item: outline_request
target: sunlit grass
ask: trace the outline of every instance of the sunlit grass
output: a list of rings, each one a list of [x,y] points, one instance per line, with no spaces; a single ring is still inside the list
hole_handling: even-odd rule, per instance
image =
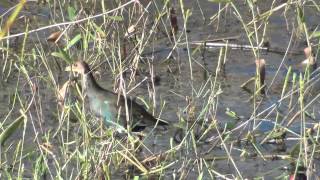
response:
[[[285,61],[289,55],[294,38],[304,38],[310,47],[313,41],[308,26],[303,9],[308,8],[319,13],[319,6],[314,3],[307,5],[294,1],[284,3],[272,2],[265,6],[257,2],[247,1],[243,4],[232,1],[212,1],[219,11],[212,11],[211,18],[205,16],[207,9],[200,1],[195,2],[197,6],[191,7],[188,1],[149,1],[145,2],[133,1],[124,2],[76,1],[69,3],[53,0],[46,3],[20,2],[9,18],[1,17],[3,28],[0,35],[2,62],[0,86],[10,86],[3,99],[9,104],[5,112],[1,112],[0,141],[1,178],[8,179],[24,178],[43,179],[159,179],[212,179],[216,178],[235,179],[273,177],[287,177],[291,174],[305,172],[310,179],[319,173],[314,166],[318,163],[320,126],[313,106],[317,101],[318,95],[310,95],[317,80],[317,74],[307,71],[301,74],[293,73],[290,66],[287,72],[279,81],[281,69],[285,68]],[[168,121],[172,124],[166,131],[152,128],[148,131],[140,133],[130,133],[120,137],[110,128],[105,127],[100,119],[90,114],[80,86],[73,82],[73,75],[64,71],[65,67],[78,59],[85,60],[92,68],[96,79],[104,87],[127,96],[137,96],[136,100],[155,116]],[[245,84],[250,91],[237,93],[233,103],[238,104],[237,108],[225,100],[229,95],[231,84],[228,69],[233,66],[243,67],[243,63],[236,66],[230,57],[232,50],[226,37],[225,46],[213,50],[205,49],[205,39],[211,39],[228,23],[225,19],[236,20],[237,32],[242,35],[242,41],[252,47],[248,53],[253,65],[257,59],[266,58],[266,71],[275,73],[266,75],[266,84],[261,84],[259,68],[251,73],[254,77]],[[290,11],[289,7],[298,11],[294,20],[288,19],[284,26],[295,27],[289,22],[298,24],[296,29],[292,29],[292,35],[288,45],[281,50],[284,54],[276,71],[267,70],[272,64],[262,48],[269,37],[271,19],[282,11],[284,16]],[[14,19],[18,18],[19,12],[25,12],[23,5],[39,8],[47,7],[51,16],[46,27],[35,28],[27,13],[24,17],[26,24],[19,24]],[[209,24],[213,26],[209,36],[201,40],[194,31],[194,18],[205,25]],[[271,163],[273,167],[269,167],[263,172],[248,172],[248,168],[253,162],[261,165]],[[66,98],[58,102],[62,84],[70,82],[64,94]],[[59,31],[59,38],[51,42],[45,41],[50,34]],[[259,130],[263,122],[273,127],[266,132]],[[249,106],[248,117],[241,115],[243,106]],[[192,44],[191,40],[204,41],[204,47]],[[273,90],[277,84],[282,84],[279,93]],[[158,59],[157,51],[163,51],[162,59]],[[178,24],[174,24],[171,19],[177,15]],[[156,85],[156,76],[160,78],[160,85]],[[294,129],[299,122],[299,131]],[[266,93],[260,93],[263,87]],[[16,33],[9,33],[12,28]],[[241,97],[244,101],[238,102]]]

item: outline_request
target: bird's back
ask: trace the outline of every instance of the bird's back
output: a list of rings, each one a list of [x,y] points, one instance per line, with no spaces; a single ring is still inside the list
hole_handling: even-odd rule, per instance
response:
[[[105,122],[110,125],[110,121],[115,123],[120,124],[126,129],[127,121],[126,104],[128,108],[128,114],[130,125],[132,129],[138,128],[139,129],[143,128],[147,126],[154,126],[158,123],[160,125],[167,125],[167,122],[159,121],[155,118],[140,105],[133,100],[129,98],[125,98],[124,96],[116,94],[108,90],[102,89],[97,89],[95,93],[91,93],[95,95],[89,95],[90,106],[92,111],[97,115],[104,118]]]

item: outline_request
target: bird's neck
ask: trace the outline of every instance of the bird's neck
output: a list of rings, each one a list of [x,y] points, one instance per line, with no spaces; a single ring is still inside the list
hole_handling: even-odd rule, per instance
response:
[[[82,80],[82,86],[85,92],[86,92],[90,94],[91,91],[95,91],[97,89],[101,87],[98,85],[91,72],[87,72],[89,73],[84,74]]]

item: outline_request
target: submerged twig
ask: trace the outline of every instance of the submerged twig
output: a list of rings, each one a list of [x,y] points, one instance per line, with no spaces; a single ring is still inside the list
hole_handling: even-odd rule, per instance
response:
[[[238,44],[234,44],[219,42],[210,42],[204,41],[202,42],[190,42],[191,45],[201,46],[205,46],[207,48],[213,48],[224,47],[228,47],[232,49],[249,50],[260,50],[273,53],[284,54],[286,53],[286,51],[280,48],[275,48],[277,47],[272,48],[267,46],[261,46],[263,47],[258,46],[244,45]],[[289,51],[288,53],[295,55],[299,55],[303,53],[302,51],[292,50],[294,51]]]

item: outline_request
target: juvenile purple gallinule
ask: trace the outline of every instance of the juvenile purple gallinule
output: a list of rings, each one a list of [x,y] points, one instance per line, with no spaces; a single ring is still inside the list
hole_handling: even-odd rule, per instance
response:
[[[86,62],[82,61],[77,61],[71,66],[66,67],[65,71],[73,71],[79,73],[82,77],[82,87],[84,91],[85,97],[89,102],[90,109],[95,115],[102,118],[107,126],[111,126],[116,128],[116,130],[122,132],[126,130],[128,124],[126,119],[125,100],[127,101],[128,110],[129,118],[129,126],[132,131],[141,131],[147,126],[151,127],[157,125],[168,125],[168,123],[162,120],[159,120],[155,118],[149,113],[140,105],[135,102],[135,101],[118,94],[103,88],[97,83],[92,74],[89,66]]]

